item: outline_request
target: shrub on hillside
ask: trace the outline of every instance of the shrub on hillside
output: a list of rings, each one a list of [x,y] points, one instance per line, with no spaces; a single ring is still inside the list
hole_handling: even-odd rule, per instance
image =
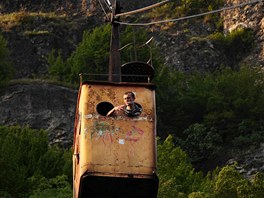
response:
[[[247,149],[252,146],[258,147],[260,143],[264,141],[263,135],[264,99],[264,94],[262,90],[264,89],[264,75],[262,69],[254,69],[245,67],[238,71],[227,69],[211,74],[184,74],[176,71],[167,73],[158,83],[157,96],[158,133],[166,136],[165,132],[174,133],[177,138],[181,139],[180,144],[190,155],[193,160],[197,160],[203,158],[205,153],[209,159],[219,159],[217,156],[227,157],[229,155],[221,155],[221,150],[226,147],[235,149],[235,146],[239,146],[240,150],[244,148]],[[192,148],[187,146],[190,142],[198,142],[193,144]]]
[[[225,34],[218,32],[208,36],[208,37],[218,49],[222,51],[229,61],[231,66],[233,66],[247,54],[253,48],[254,44],[254,37],[253,30],[251,29],[238,29],[226,34]]]
[[[11,78],[12,78],[14,71],[9,60],[9,52],[7,48],[7,43],[3,36],[1,34],[0,36],[0,88],[6,85]]]
[[[71,165],[71,161],[68,160],[69,156],[65,153],[71,153],[71,151],[63,150],[58,148],[49,146],[47,132],[41,130],[39,131],[28,128],[0,126],[0,167],[2,171],[0,172],[1,190],[0,194],[8,194],[14,197],[29,197],[30,194],[37,192],[37,189],[42,188],[42,190],[53,187],[46,186],[46,184],[51,184],[52,178],[61,175],[68,175],[66,180],[64,176],[63,183],[67,182],[69,186],[71,186],[72,176]],[[46,181],[50,182],[41,182],[43,178]],[[35,180],[34,178],[39,178]],[[66,164],[70,163],[70,165]]]
[[[262,197],[264,186],[264,175],[261,173],[256,173],[252,179],[246,178],[237,171],[235,167],[237,165],[226,166],[221,169],[217,168],[212,172],[210,172],[205,176],[199,172],[194,171],[187,154],[182,150],[174,145],[172,136],[168,136],[166,140],[158,145],[158,173],[160,181],[158,196],[158,198],[172,198],[176,197],[181,198],[242,198],[251,197],[253,198]]]

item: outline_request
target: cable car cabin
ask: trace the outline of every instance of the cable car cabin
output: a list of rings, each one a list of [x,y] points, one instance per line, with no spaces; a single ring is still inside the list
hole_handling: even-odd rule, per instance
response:
[[[74,138],[73,169],[74,197],[101,198],[110,198],[114,197],[127,198],[135,198],[139,197],[146,198],[152,198],[157,196],[158,186],[158,178],[156,174],[156,120],[155,97],[155,85],[149,82],[153,75],[147,76],[146,77],[129,75],[136,70],[130,71],[131,65],[137,70],[135,64],[133,63],[126,68],[126,64],[122,68],[122,78],[121,82],[114,82],[87,80],[81,80],[76,111]],[[135,103],[141,110],[139,114],[135,115],[129,115],[122,111],[113,115],[107,116],[107,113],[116,106],[124,104],[124,95],[128,90],[135,94]],[[139,68],[144,71],[149,69],[150,65],[144,64],[139,64]],[[151,69],[145,73],[152,73]],[[80,76],[84,79],[85,75]]]

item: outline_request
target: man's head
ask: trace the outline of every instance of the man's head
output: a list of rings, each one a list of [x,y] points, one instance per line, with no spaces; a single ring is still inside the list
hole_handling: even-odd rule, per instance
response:
[[[135,95],[133,92],[129,91],[125,93],[124,94],[124,101],[125,105],[129,106],[133,106],[134,105]]]

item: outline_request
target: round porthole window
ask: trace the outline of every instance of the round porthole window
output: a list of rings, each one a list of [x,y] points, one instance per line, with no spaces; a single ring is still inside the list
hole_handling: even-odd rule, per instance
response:
[[[96,111],[97,109],[98,114],[105,116],[106,116],[108,112],[114,108],[113,104],[112,104],[108,102],[99,102],[101,103],[97,104]]]

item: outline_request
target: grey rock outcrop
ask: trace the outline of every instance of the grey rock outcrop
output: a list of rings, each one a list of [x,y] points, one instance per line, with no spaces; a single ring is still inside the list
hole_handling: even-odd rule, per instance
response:
[[[220,66],[232,66],[232,60],[230,60],[212,43],[208,39],[200,40],[193,40],[194,37],[200,38],[205,37],[214,32],[215,28],[201,21],[192,19],[194,20],[189,20],[191,25],[184,27],[184,20],[177,23],[170,30],[159,32],[155,35],[155,39],[161,49],[161,52],[165,59],[165,65],[184,72],[195,71],[203,72],[206,71],[213,71]],[[255,41],[254,48],[247,54],[246,54],[233,64],[240,65],[246,64],[254,66],[264,66],[264,2],[258,2],[256,3],[239,7],[234,9],[230,9],[220,13],[223,20],[224,33],[231,32],[239,28],[252,29],[254,34]],[[242,0],[226,0],[225,7],[241,4],[246,2]],[[188,31],[184,32],[185,27]]]
[[[77,44],[81,41],[82,37],[83,31],[88,30],[96,25],[92,17],[89,18],[89,20],[84,17],[80,17],[74,18],[75,17],[55,18],[57,19],[46,17],[31,17],[25,13],[21,20],[32,20],[31,23],[22,23],[9,29],[5,29],[0,26],[0,32],[8,42],[7,46],[10,52],[11,62],[16,71],[15,77],[16,79],[23,78],[39,78],[48,75],[48,66],[49,68],[48,57],[54,49],[56,53],[61,52],[61,55],[64,60],[69,57],[76,48]]]
[[[222,14],[224,29],[227,32],[232,32],[232,31],[237,29],[238,28],[248,28],[253,29],[255,36],[256,47],[254,49],[251,54],[247,57],[246,57],[244,61],[245,63],[254,64],[257,66],[264,66],[264,2],[259,1],[259,2],[234,9],[224,11]],[[237,5],[246,2],[243,0],[226,0],[227,7],[228,6]]]
[[[227,65],[227,60],[223,53],[218,50],[208,39],[198,40],[200,39],[190,39],[191,36],[180,33],[177,35],[166,34],[160,33],[156,39],[158,46],[162,49],[161,52],[165,59],[165,65],[172,68],[180,71],[189,72],[207,72],[214,71],[222,65]],[[194,32],[194,35],[198,33]],[[209,34],[209,32],[206,33]]]
[[[78,91],[76,90],[52,84],[40,82],[35,82],[30,84],[13,84],[3,91],[0,92],[0,125],[10,126],[15,125],[27,126],[36,129],[44,129],[48,131],[50,142],[50,144],[58,144],[63,147],[69,147],[72,143],[74,123],[75,109]]]
[[[235,165],[236,169],[242,174],[246,177],[250,178],[251,177],[256,173],[259,172],[264,172],[264,162],[263,164],[264,158],[264,143],[262,143],[259,148],[254,150],[253,152],[251,151],[248,152],[241,156],[230,159],[227,161],[227,165]]]

